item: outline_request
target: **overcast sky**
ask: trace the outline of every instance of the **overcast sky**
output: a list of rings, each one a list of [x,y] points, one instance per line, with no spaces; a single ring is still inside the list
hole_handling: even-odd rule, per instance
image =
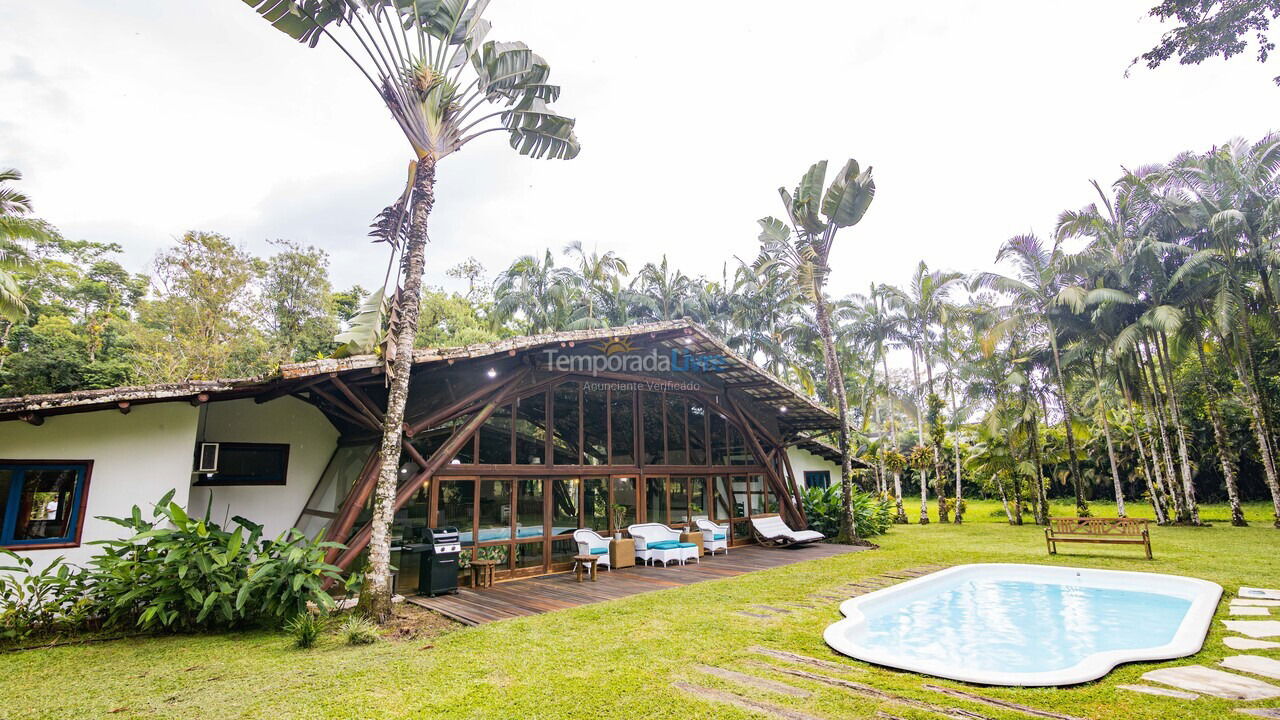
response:
[[[843,2],[720,0],[625,3],[594,0],[494,0],[490,10],[494,39],[523,40],[548,60],[564,93],[557,107],[576,118],[583,151],[576,161],[534,161],[515,155],[495,133],[442,163],[428,258],[428,282],[446,284],[445,269],[472,254],[494,275],[518,255],[581,240],[588,248],[617,251],[636,268],[665,254],[686,273],[718,276],[727,259],[755,255],[758,217],[781,212],[776,188],[793,185],[810,163],[825,158],[837,166],[850,156],[873,167],[879,192],[863,224],[842,233],[833,257],[832,287],[839,294],[906,279],[917,261],[965,271],[989,264],[1003,239],[1027,231],[1050,232],[1056,213],[1092,201],[1091,177],[1108,184],[1126,166],[1165,161],[1182,149],[1202,150],[1238,135],[1254,139],[1277,126],[1280,92],[1269,79],[1278,72],[1244,57],[1197,67],[1126,68],[1163,30],[1144,14],[1155,0]],[[0,167],[19,167],[39,213],[72,237],[121,243],[130,268],[144,271],[157,250],[188,229],[217,231],[262,254],[269,238],[290,238],[328,250],[336,285],[380,283],[386,255],[366,242],[369,220],[399,194],[410,154],[401,134],[370,87],[332,46],[301,47],[262,22],[241,0],[63,0],[55,3],[0,0]]]

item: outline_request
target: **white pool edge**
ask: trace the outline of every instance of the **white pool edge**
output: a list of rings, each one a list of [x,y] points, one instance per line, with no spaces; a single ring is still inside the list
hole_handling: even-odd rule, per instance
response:
[[[824,632],[824,640],[837,652],[870,663],[921,674],[976,684],[1026,687],[1072,685],[1100,679],[1121,663],[1172,659],[1193,655],[1201,650],[1223,591],[1220,585],[1202,579],[1165,574],[1026,564],[981,563],[957,566],[844,601],[839,607],[845,618],[828,626]],[[907,661],[881,649],[861,647],[849,640],[849,632],[867,621],[861,607],[884,602],[889,598],[914,591],[932,584],[943,584],[954,580],[956,575],[978,574],[991,569],[1023,573],[1018,579],[1047,582],[1064,582],[1069,579],[1078,584],[1161,593],[1160,587],[1168,594],[1189,599],[1191,604],[1172,640],[1163,646],[1094,653],[1071,667],[1046,672],[1010,672],[967,670],[938,663]]]

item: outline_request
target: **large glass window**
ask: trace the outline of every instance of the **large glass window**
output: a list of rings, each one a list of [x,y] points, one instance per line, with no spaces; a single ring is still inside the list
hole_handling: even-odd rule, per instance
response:
[[[478,498],[479,522],[477,528],[479,542],[491,542],[511,539],[511,482],[506,480],[482,480],[477,482],[479,487]]]
[[[690,520],[704,519],[709,517],[709,504],[707,500],[708,488],[708,479],[699,477],[689,478],[689,506]]]
[[[686,525],[689,521],[689,478],[681,477],[674,477],[669,480],[668,486],[669,490],[669,524],[674,527]]]
[[[476,482],[472,480],[440,480],[438,506],[439,526],[443,527],[454,526],[460,530],[460,542],[464,545],[473,545],[475,541],[473,531],[474,506]]]
[[[516,545],[515,562],[515,567],[518,569],[522,568],[541,567],[544,565],[543,552],[543,542],[533,542],[531,543],[521,543]]]
[[[685,399],[679,395],[666,394],[665,398],[667,447],[667,464],[676,465],[688,465],[686,445],[686,416]]]
[[[706,425],[707,415],[705,407],[694,400],[688,400],[687,404],[688,444],[688,463],[692,465],[704,465],[708,462],[707,440],[707,429]]]
[[[46,464],[36,463],[0,464],[0,545],[77,544],[81,520],[81,507],[90,469],[87,463]]]
[[[512,464],[511,446],[512,409],[510,405],[497,408],[481,428],[478,434],[479,440],[479,453],[478,462],[482,464]]]
[[[711,465],[728,465],[728,451],[727,420],[718,413],[713,413],[710,418],[710,427]]]
[[[743,434],[736,426],[729,424],[729,460],[731,465],[746,465],[754,463],[754,456],[747,447],[746,440]]]
[[[764,477],[761,475],[751,475],[749,484],[751,493],[750,508],[751,515],[757,515],[765,513],[764,482]]]
[[[642,399],[644,464],[665,464],[664,409],[661,393],[643,392]]]
[[[544,497],[543,492],[544,482],[541,478],[516,480],[517,498],[516,539],[543,537],[544,533],[544,514],[543,509]]]
[[[608,484],[608,478],[586,478],[582,480],[584,489],[583,497],[585,526],[601,533],[607,533],[610,529],[610,518]]]
[[[617,530],[625,530],[627,526],[636,523],[637,503],[637,491],[635,478],[613,478],[613,504],[622,506],[622,522],[615,526]]]
[[[736,517],[742,517],[742,507],[735,504],[731,478],[727,476],[716,476],[712,478],[713,492],[713,508],[712,519],[719,523]]]
[[[546,464],[546,440],[547,436],[546,413],[547,409],[545,392],[518,400],[515,426],[516,448],[516,464]]]
[[[633,412],[633,390],[610,390],[610,410],[612,465],[631,465],[635,463],[635,446]]]
[[[289,444],[235,443],[217,443],[216,455],[212,458],[197,457],[198,464],[213,459],[216,468],[211,471],[196,474],[196,486],[274,485],[286,485],[289,451]],[[202,455],[201,444],[197,444],[197,452]]]
[[[607,408],[606,391],[598,386],[588,385],[583,394],[583,408],[584,452],[583,465],[604,465],[608,463]]]
[[[646,522],[667,524],[667,515],[666,478],[658,477],[651,477],[646,479]]]
[[[733,491],[734,517],[747,517],[747,509],[749,506],[749,499],[747,476],[732,476]]]
[[[553,394],[553,462],[558,465],[581,465],[580,448],[580,388],[578,384],[571,382],[558,385]]]
[[[579,495],[580,480],[576,478],[557,478],[550,481],[552,490],[551,505],[551,535],[563,535],[572,533],[579,525],[580,520]]]

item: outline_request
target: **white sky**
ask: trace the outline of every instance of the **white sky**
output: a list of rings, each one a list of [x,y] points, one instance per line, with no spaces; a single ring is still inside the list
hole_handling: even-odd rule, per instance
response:
[[[1255,138],[1277,126],[1280,92],[1269,79],[1278,72],[1246,57],[1194,67],[1126,68],[1163,30],[1144,13],[1156,0],[842,2],[729,0],[627,4],[594,0],[494,0],[490,10],[494,39],[523,40],[552,63],[552,80],[565,88],[558,108],[576,117],[584,151],[576,161],[532,161],[516,155],[496,133],[442,163],[427,281],[445,285],[444,270],[470,254],[484,262],[491,277],[518,255],[575,241],[623,255],[635,268],[666,253],[686,273],[718,276],[725,259],[755,255],[758,217],[782,212],[775,189],[793,185],[810,163],[826,157],[837,167],[850,155],[874,167],[879,193],[863,223],[842,233],[833,257],[835,293],[865,290],[868,282],[903,282],[921,257],[936,267],[969,270],[989,264],[1003,239],[1032,229],[1048,235],[1058,211],[1091,202],[1090,177],[1109,183],[1122,166],[1165,161],[1182,149],[1202,149],[1236,136]],[[401,191],[408,146],[366,81],[327,43],[310,51],[267,26],[240,0],[163,0],[27,2],[0,0],[0,167],[18,166],[39,212],[71,237],[120,242],[130,268],[144,270],[157,250],[187,229],[215,230],[262,254],[269,238],[290,238],[327,249],[337,286],[380,283],[385,252],[366,243],[367,223]]]

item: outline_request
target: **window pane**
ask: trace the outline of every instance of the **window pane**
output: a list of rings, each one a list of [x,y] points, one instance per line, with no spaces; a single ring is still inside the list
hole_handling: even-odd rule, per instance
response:
[[[580,526],[579,489],[580,481],[576,478],[557,478],[550,481],[552,490],[552,505],[551,534],[556,535],[562,535],[571,533]]]
[[[830,475],[829,471],[804,471],[805,488],[827,488],[830,484]]]
[[[503,480],[483,480],[478,482],[479,488],[478,498],[479,512],[478,538],[481,543],[511,539],[511,482]]]
[[[606,399],[604,389],[588,384],[583,395],[584,455],[583,465],[605,465],[608,461]]]
[[[478,462],[482,464],[511,464],[511,443],[512,409],[508,404],[497,409],[493,414],[484,424],[479,432],[479,457]]]
[[[338,448],[322,475],[305,507],[309,510],[317,510],[323,512],[338,512],[342,503],[350,489],[357,479],[373,449],[373,445],[358,445]],[[0,517],[3,517],[2,505],[5,496],[0,492]],[[314,537],[315,533],[307,533],[308,537]]]
[[[287,445],[236,443],[221,443],[218,454],[217,472],[198,474],[196,485],[285,485],[289,449]]]
[[[689,504],[690,520],[705,519],[709,517],[709,506],[707,502],[707,488],[708,490],[707,478],[694,477],[689,479]]]
[[[517,404],[517,417],[515,425],[516,443],[516,464],[543,464],[547,461],[545,457],[546,429],[546,393],[540,393],[529,397],[520,399]]]
[[[766,488],[765,497],[765,513],[779,513],[779,505],[777,497],[772,488]]]
[[[752,515],[764,514],[765,510],[764,487],[764,480],[762,475],[751,475],[750,480],[751,497],[750,506]]]
[[[585,526],[603,534],[608,534],[610,527],[610,517],[607,478],[587,478],[583,480],[584,492]]]
[[[665,464],[663,416],[664,412],[661,393],[644,392],[642,396],[643,434],[644,464]]]
[[[728,465],[728,455],[726,427],[727,423],[726,419],[717,413],[713,413],[710,418],[711,438],[711,465]]]
[[[414,435],[411,442],[424,458],[431,458],[438,449],[444,445],[453,434],[456,428],[466,423],[471,417],[465,416],[451,420],[429,429],[421,431]],[[468,439],[461,447],[454,457],[458,464],[470,464],[475,463],[473,439]],[[495,414],[502,415],[501,409]]]
[[[522,479],[516,481],[517,493],[517,514],[516,535],[517,539],[540,537],[544,536],[543,487],[545,482],[541,479]]]
[[[558,564],[571,563],[573,558],[577,553],[577,545],[575,541],[571,539],[554,540],[551,545],[551,564]]]
[[[612,438],[612,458],[611,463],[615,465],[630,465],[635,464],[634,441],[633,404],[634,391],[628,390],[611,390],[610,398]]]
[[[732,487],[730,478],[726,476],[717,476],[712,478],[714,495],[713,518],[716,522],[722,522],[735,517]]]
[[[632,478],[615,478],[612,480],[614,487],[614,505],[620,505],[624,507],[622,521],[615,529],[624,530],[628,526],[636,523],[637,499],[636,480]]]
[[[81,472],[73,469],[46,469],[28,468],[24,472],[12,539],[16,541],[61,539],[68,538],[72,531],[70,521],[76,509],[74,501],[77,482]]]
[[[749,522],[744,520],[740,520],[733,523],[732,530],[732,536],[734,541],[746,541],[750,540],[751,534]]]
[[[686,412],[684,398],[676,395],[665,394],[667,441],[667,464],[682,465],[687,464],[687,457],[685,437],[685,428]]]
[[[544,565],[543,558],[543,542],[535,542],[533,543],[523,543],[516,545],[516,568],[541,567]]]
[[[688,400],[688,412],[687,416],[689,444],[688,451],[688,463],[694,465],[705,465],[708,460],[707,444],[706,409],[699,403],[693,400]]]
[[[733,493],[734,517],[739,518],[746,517],[746,509],[748,505],[747,478],[744,476],[733,476]]]
[[[8,500],[10,489],[16,475],[14,470],[6,468],[0,468],[0,525],[2,525],[7,511]]]
[[[473,526],[473,517],[475,493],[475,481],[467,480],[441,480],[439,492],[439,526],[444,527],[450,526],[457,527],[461,533],[460,542],[464,545],[474,544]]]
[[[729,424],[729,460],[731,465],[744,465],[752,463],[752,459],[747,450],[745,438],[736,426]]]
[[[667,524],[665,478],[652,478],[646,478],[646,522]]]
[[[559,385],[554,392],[553,409],[554,413],[553,422],[554,433],[552,441],[555,465],[580,465],[579,439],[579,384],[570,382]]]
[[[669,482],[670,502],[670,524],[674,526],[687,524],[689,519],[689,511],[688,478],[671,478]]]

